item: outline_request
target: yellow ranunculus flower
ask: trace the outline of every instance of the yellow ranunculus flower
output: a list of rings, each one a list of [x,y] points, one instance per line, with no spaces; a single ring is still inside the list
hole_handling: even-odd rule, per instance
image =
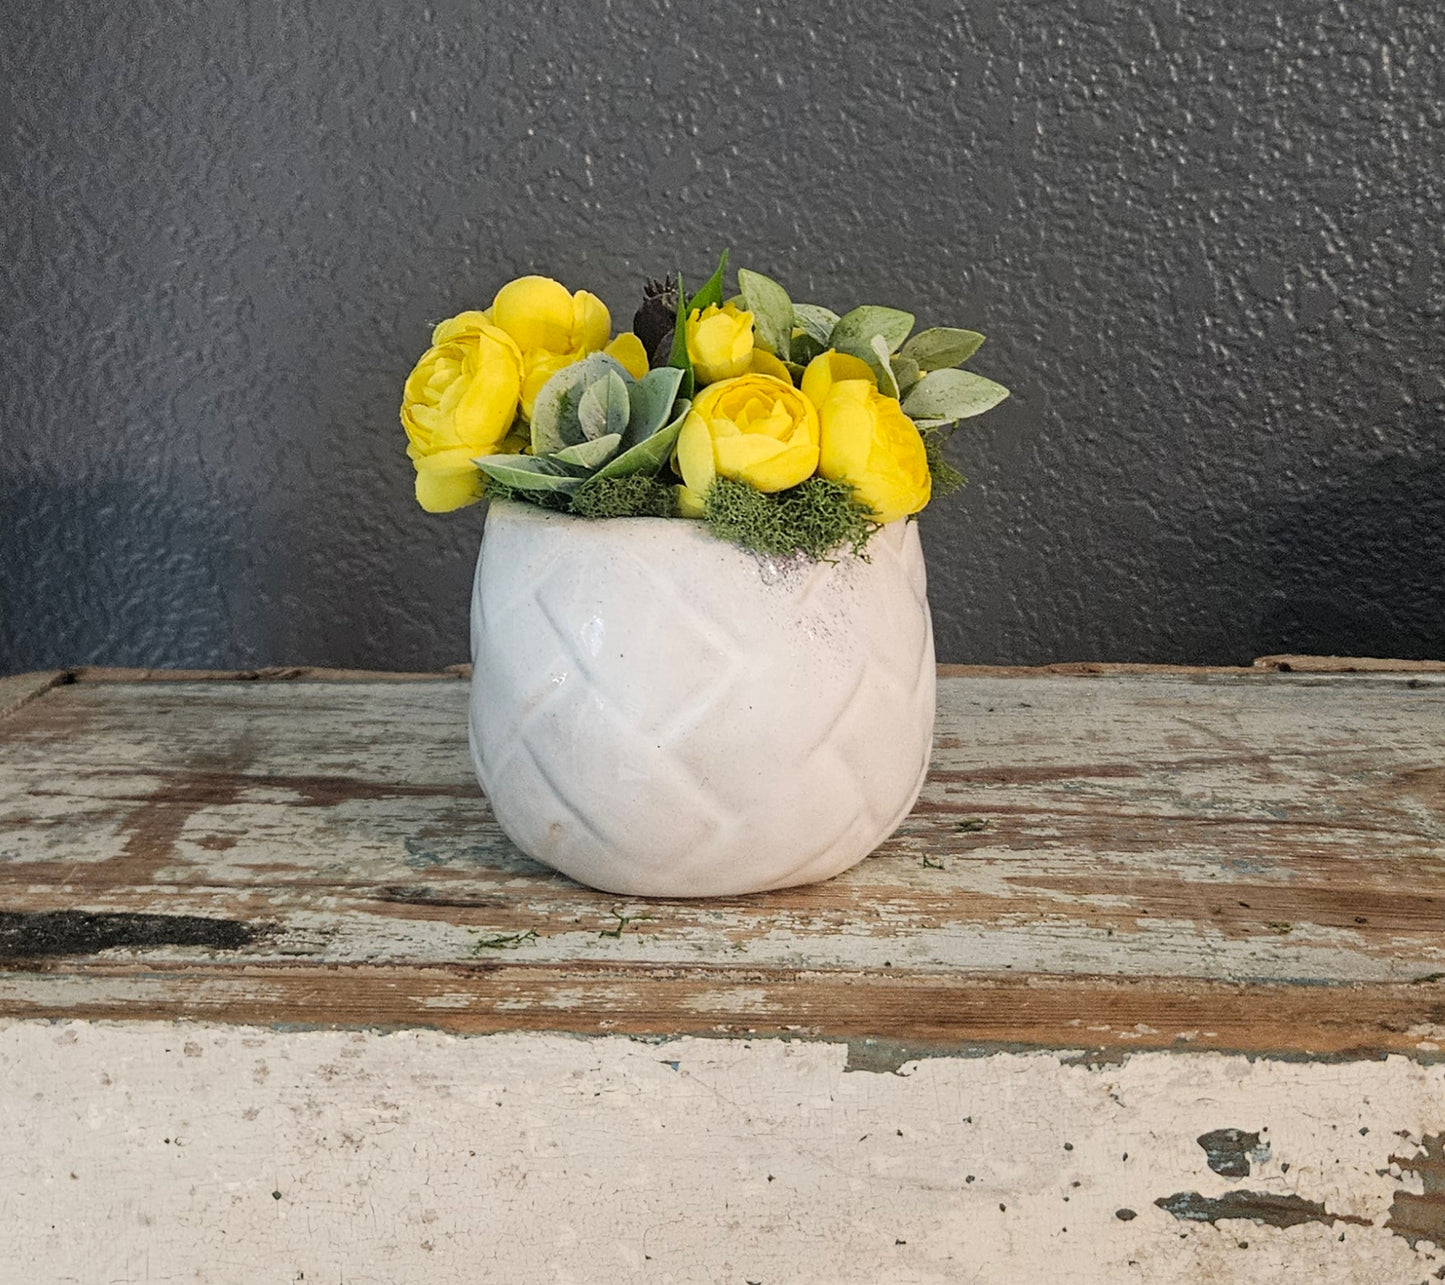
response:
[[[618,361],[634,379],[641,379],[649,372],[648,355],[640,339],[633,332],[623,332],[604,346],[603,351]]]
[[[748,369],[749,373],[769,375],[792,385],[792,376],[786,365],[777,357],[761,348],[753,348]]]
[[[513,280],[499,290],[490,309],[494,324],[509,334],[523,352],[541,348],[556,354],[575,353],[579,356],[602,349],[610,334],[610,314],[600,299],[585,290],[570,294],[565,287],[553,279],[533,275]]]
[[[930,499],[931,481],[924,445],[916,425],[903,412],[898,401],[880,393],[870,379],[843,379],[831,384],[820,410],[821,436],[819,471],[826,478],[854,486],[854,498],[871,509],[877,521],[885,524],[921,510]]]
[[[710,305],[695,315],[689,315],[685,323],[688,353],[698,384],[708,384],[740,376],[749,370],[754,347],[753,316],[750,312],[742,311],[730,302],[722,305]]]
[[[509,334],[486,321],[484,313],[467,311],[440,324],[433,333],[433,346],[422,356],[406,381],[400,415],[408,437],[408,454],[417,465],[417,500],[429,512],[449,511],[481,498],[481,474],[469,461],[476,456],[496,453],[510,430],[518,409],[523,368],[522,354]]]
[[[821,408],[832,385],[839,381],[863,379],[876,383],[876,379],[870,366],[865,361],[855,356],[830,349],[813,358],[805,370],[801,382],[802,391],[817,407]]]
[[[819,459],[819,418],[814,405],[788,382],[768,375],[747,374],[710,385],[698,395],[683,425],[675,451],[675,466],[684,481],[685,493],[679,496],[682,512],[696,511],[716,475],[744,482],[763,492],[775,492],[796,485],[814,473]]]
[[[514,279],[499,290],[488,312],[467,315],[481,317],[509,335],[523,355],[523,378],[520,403],[523,416],[529,419],[536,396],[550,375],[608,344],[611,316],[600,298],[586,291],[568,292],[565,286],[552,279],[535,275]]]

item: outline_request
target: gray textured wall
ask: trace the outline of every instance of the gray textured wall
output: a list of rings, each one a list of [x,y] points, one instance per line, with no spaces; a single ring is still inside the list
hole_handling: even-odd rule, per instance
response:
[[[1073,658],[1223,662],[1276,650],[1445,656],[1445,283],[1440,226],[1445,202],[1445,12],[1436,0],[1327,5],[1309,0],[1066,0],[801,4],[531,3],[105,3],[11,0],[0,47],[0,534],[0,670],[76,662],[224,666],[284,662],[424,668],[460,660],[480,511],[430,518],[414,508],[395,404],[432,323],[523,271],[544,270],[630,314],[639,278],[674,265],[706,269],[721,247],[819,303],[890,302],[991,335],[975,366],[1015,388],[1015,398],[956,439],[972,487],[924,515],[941,658],[1027,662]]]

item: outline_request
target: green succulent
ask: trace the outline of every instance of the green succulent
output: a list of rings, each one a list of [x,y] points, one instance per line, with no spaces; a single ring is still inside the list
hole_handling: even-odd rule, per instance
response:
[[[481,456],[475,462],[483,472],[511,492],[543,493],[557,498],[574,496],[586,482],[657,474],[669,458],[690,404],[677,396],[685,372],[675,367],[661,367],[636,380],[613,357],[597,352],[553,374],[535,399],[531,421],[531,454]]]

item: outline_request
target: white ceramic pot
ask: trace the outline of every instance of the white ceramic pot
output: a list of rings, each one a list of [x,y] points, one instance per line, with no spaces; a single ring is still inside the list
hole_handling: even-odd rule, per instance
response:
[[[656,518],[588,520],[505,501],[491,505],[476,571],[472,607],[471,745],[478,777],[503,830],[526,854],[592,887],[618,893],[682,897],[738,894],[826,879],[856,864],[893,832],[916,800],[929,761],[935,698],[934,652],[917,524],[899,521],[874,534],[864,559],[777,563],[716,539],[700,522]]]

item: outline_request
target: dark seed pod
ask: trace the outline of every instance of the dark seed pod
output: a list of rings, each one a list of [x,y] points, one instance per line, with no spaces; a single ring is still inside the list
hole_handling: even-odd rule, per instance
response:
[[[669,351],[665,348],[660,363],[656,355],[665,337],[671,343],[670,335],[673,330],[678,302],[676,280],[668,275],[662,282],[648,281],[644,289],[644,301],[633,318],[633,330],[651,357],[654,365],[665,364]]]

